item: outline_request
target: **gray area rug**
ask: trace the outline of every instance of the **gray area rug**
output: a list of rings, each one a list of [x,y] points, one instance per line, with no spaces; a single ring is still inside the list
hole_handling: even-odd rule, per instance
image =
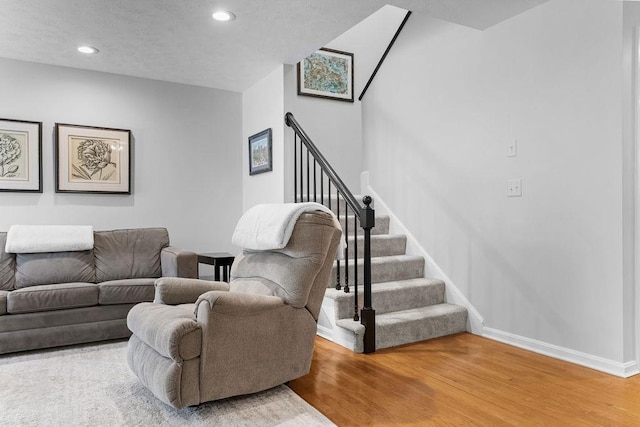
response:
[[[158,400],[143,386],[129,369],[126,362],[126,342],[121,341],[70,347],[59,349],[0,356],[0,426],[206,426],[219,425],[246,426],[320,426],[333,425],[327,418],[284,385],[259,393],[212,402],[193,407],[176,410]]]

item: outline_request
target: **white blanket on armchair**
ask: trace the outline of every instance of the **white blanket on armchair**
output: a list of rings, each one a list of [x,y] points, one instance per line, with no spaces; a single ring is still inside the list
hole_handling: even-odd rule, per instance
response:
[[[43,225],[15,225],[10,227],[6,239],[5,252],[10,253],[31,253],[54,252],[77,251],[89,250],[93,248],[94,242],[93,226]]]
[[[266,250],[281,249],[286,246],[292,233],[298,217],[305,212],[320,210],[329,213],[335,218],[335,214],[325,206],[318,203],[309,202],[307,203],[293,203],[259,204],[252,207],[240,218],[233,234],[232,243],[245,249],[254,250]]]

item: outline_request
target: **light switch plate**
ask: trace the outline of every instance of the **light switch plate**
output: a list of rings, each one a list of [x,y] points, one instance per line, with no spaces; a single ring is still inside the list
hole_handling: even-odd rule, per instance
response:
[[[514,139],[508,146],[508,150],[507,155],[509,157],[516,157],[517,155],[517,140]]]
[[[510,197],[521,197],[522,195],[522,182],[521,178],[516,178],[518,179],[512,179],[508,180],[507,196]]]

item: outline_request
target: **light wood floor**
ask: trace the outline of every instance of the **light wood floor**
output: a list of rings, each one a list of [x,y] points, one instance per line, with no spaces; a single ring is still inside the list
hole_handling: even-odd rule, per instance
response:
[[[290,388],[339,426],[376,425],[466,426],[471,425],[493,426],[510,425],[539,426],[640,426],[640,375],[624,379],[520,349],[467,333],[379,351],[369,355],[356,354],[336,344],[318,337],[310,374],[287,384]]]

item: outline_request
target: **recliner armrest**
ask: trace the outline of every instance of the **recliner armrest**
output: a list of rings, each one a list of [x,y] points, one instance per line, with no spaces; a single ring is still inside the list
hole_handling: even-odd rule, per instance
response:
[[[200,319],[201,307],[203,303],[207,304],[206,308],[202,308],[203,312],[215,310],[217,313],[234,316],[254,316],[281,308],[287,306],[280,297],[236,292],[218,292],[214,291],[204,293],[199,296],[196,302],[195,314],[198,319]]]
[[[127,326],[136,337],[160,354],[177,362],[193,359],[201,354],[201,328],[194,318],[192,312],[183,308],[145,302],[135,305],[129,312],[127,318]]]
[[[196,279],[169,277],[163,277],[155,280],[155,292],[154,303],[170,305],[193,303],[197,300],[199,296],[209,291],[229,291],[229,285],[224,282],[219,282]]]
[[[198,278],[198,258],[196,253],[180,249],[172,246],[169,246],[162,249],[161,254],[161,262],[162,276],[167,277]]]

